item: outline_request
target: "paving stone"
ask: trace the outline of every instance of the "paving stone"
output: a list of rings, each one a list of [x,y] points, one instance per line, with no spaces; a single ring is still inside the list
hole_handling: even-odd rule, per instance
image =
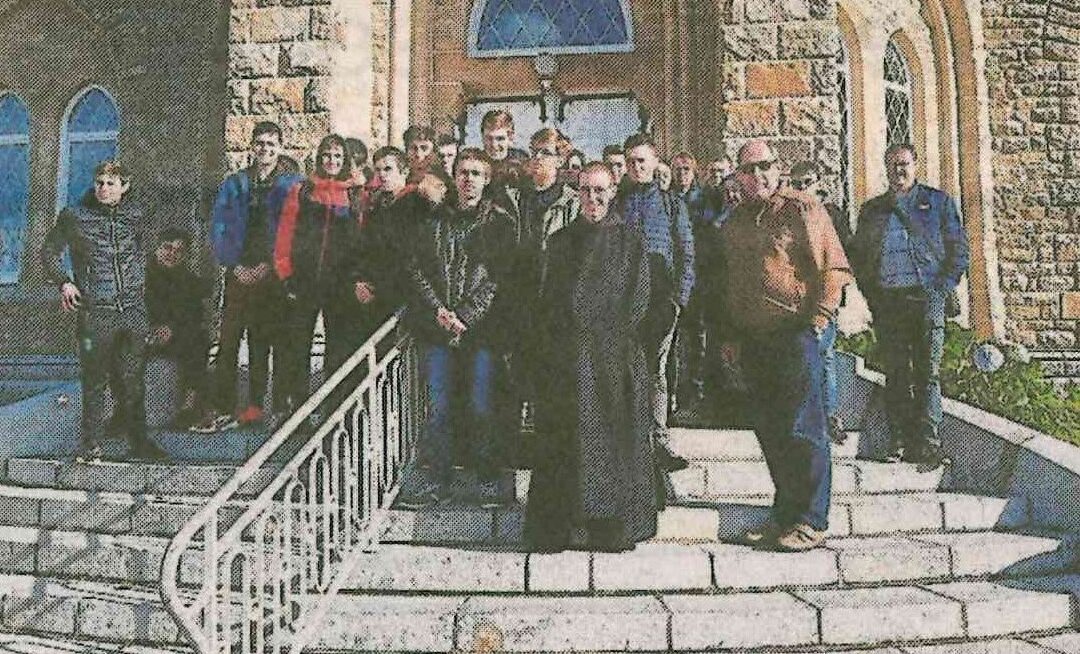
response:
[[[132,509],[131,522],[131,533],[167,536],[171,536],[178,532],[186,522],[192,518],[200,509],[199,505],[181,503],[152,502],[137,505]],[[232,523],[237,516],[233,515],[229,519],[221,518],[222,525]],[[225,515],[228,510],[223,510],[219,515]]]
[[[48,528],[70,530],[89,530],[102,533],[125,533],[131,531],[131,520],[132,506],[106,502],[91,498],[85,501],[46,499],[41,500],[41,525]]]
[[[657,598],[636,596],[618,597],[471,597],[459,611],[457,649],[469,652],[476,629],[482,625],[502,635],[505,645],[498,651],[517,652],[551,652],[608,650],[655,651],[668,649],[668,613]]]
[[[76,463],[59,464],[56,476],[56,485],[61,488],[121,492],[146,492],[149,486],[148,467],[143,465],[110,462],[92,463]]]
[[[1015,529],[1026,525],[1029,521],[1027,501],[1021,497],[1003,498],[969,495],[949,494],[943,504],[945,528],[950,531],[972,531],[994,529]]]
[[[677,651],[682,650],[752,648],[813,644],[818,641],[817,612],[814,608],[786,593],[773,593],[700,596],[670,595],[660,598],[671,612],[672,647]]]
[[[109,579],[142,582],[153,582],[158,580],[161,562],[164,551],[164,542],[156,547],[127,545],[105,536],[87,534],[85,538],[49,538],[37,548],[37,560],[36,573],[57,576],[70,576],[89,579]]]
[[[318,630],[311,648],[385,652],[423,651],[430,652],[448,652],[453,649],[454,617],[466,598],[442,597],[373,596],[338,595],[330,603],[324,621]]]
[[[822,642],[829,644],[858,644],[873,642],[960,637],[964,635],[961,604],[921,589],[906,587],[886,587],[840,590],[797,591],[793,594],[820,609],[821,632]]]
[[[530,592],[572,592],[589,590],[590,580],[590,556],[589,552],[567,551],[558,553],[544,554],[530,554],[528,558],[529,578],[528,584]]]
[[[685,469],[665,475],[665,483],[670,493],[677,498],[692,497],[700,497],[705,495],[707,491],[704,468],[696,466],[691,466]]]
[[[977,582],[973,583],[950,583],[925,586],[929,590],[964,603],[967,628],[967,635],[971,637],[997,636],[1027,631],[1048,630],[1069,626],[1071,621],[1071,606],[1073,599],[1071,592],[1055,593],[1025,588],[1012,587],[1009,582]]]
[[[838,553],[841,578],[844,583],[861,583],[892,582],[916,579],[947,578],[950,572],[948,547],[915,541],[902,537],[883,537],[836,539],[828,541],[825,547]]]
[[[4,525],[36,525],[40,517],[40,507],[41,501],[33,497],[17,496],[0,496],[0,514]]]
[[[927,472],[919,472],[914,464],[896,463],[887,463],[872,461],[856,461],[851,464],[858,470],[858,489],[864,493],[889,493],[921,491],[941,490],[945,472],[943,468]]]
[[[52,486],[56,483],[58,466],[55,462],[41,459],[9,459],[6,466],[6,478],[9,483],[26,486],[38,486],[43,487]]]
[[[372,553],[358,554],[352,573],[345,583],[344,588],[368,590],[464,592],[475,591],[524,592],[525,574],[525,554],[513,552],[492,552],[410,545],[384,545]]]
[[[34,573],[35,561],[35,550],[33,544],[14,542],[0,542],[0,570],[13,573]]]
[[[178,628],[172,617],[158,602],[140,601],[124,601],[88,598],[79,601],[79,611],[76,628],[76,635],[82,637],[145,642],[175,642],[179,636]]]
[[[824,548],[800,553],[788,553],[757,550],[745,546],[724,544],[704,548],[712,554],[713,572],[716,586],[721,589],[773,588],[779,586],[818,586],[836,584],[839,579],[836,553]]]
[[[705,471],[707,483],[706,487],[709,495],[730,495],[735,496],[772,495],[774,491],[774,486],[764,463],[760,461],[726,461],[721,462],[694,463],[690,468],[700,468]]]
[[[1035,642],[1044,647],[1051,649],[1056,653],[1067,654],[1073,654],[1080,651],[1080,633],[1067,633],[1049,637],[1036,639]]]
[[[456,507],[438,507],[416,511],[406,510],[394,510],[391,515],[389,528],[382,540],[386,542],[449,543],[485,542],[493,537],[493,512],[489,510],[462,506]]]
[[[14,594],[10,589],[4,589],[3,612],[3,623],[6,628],[18,630],[32,630],[60,634],[73,634],[75,630],[75,619],[78,602],[75,598],[50,596],[45,590],[47,584],[42,584],[30,593]]]
[[[597,553],[593,555],[593,585],[596,590],[669,590],[702,589],[711,587],[711,566],[708,554],[699,547],[659,543],[641,543],[632,552],[616,553]]]
[[[660,511],[657,517],[657,534],[653,539],[660,541],[716,541],[719,528],[719,517],[716,511],[708,508],[702,508],[679,506],[670,506]]]
[[[967,533],[914,535],[912,539],[924,542],[946,545],[951,549],[953,575],[958,577],[992,574],[1007,574],[1012,576],[1053,573],[1064,569],[1076,562],[1075,547],[1056,537],[1052,537],[996,532],[975,532]]]
[[[1016,640],[996,640],[971,643],[936,645],[917,647],[909,647],[904,650],[907,654],[1051,654],[1045,648],[1022,641]]]
[[[862,497],[850,504],[852,534],[861,535],[941,529],[943,522],[941,502],[933,496],[923,496],[890,495],[888,496],[870,496]]]

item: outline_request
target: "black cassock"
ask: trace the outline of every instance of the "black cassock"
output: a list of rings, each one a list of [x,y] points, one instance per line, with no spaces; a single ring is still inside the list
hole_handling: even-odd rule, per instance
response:
[[[572,527],[592,527],[600,520],[633,543],[655,536],[658,506],[655,469],[650,438],[649,377],[639,334],[649,303],[649,268],[638,232],[616,223],[592,224],[580,219],[553,235],[549,243],[535,334],[542,343],[530,365],[537,385],[536,446],[526,515],[525,538],[532,546],[566,546]]]

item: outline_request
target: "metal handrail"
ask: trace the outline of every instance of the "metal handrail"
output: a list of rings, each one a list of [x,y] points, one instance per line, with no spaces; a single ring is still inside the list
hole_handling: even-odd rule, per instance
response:
[[[298,408],[173,537],[162,560],[160,591],[167,608],[200,654],[284,652],[299,652],[321,621],[328,602],[348,575],[356,554],[377,544],[386,512],[399,490],[405,466],[411,462],[422,408],[415,348],[411,338],[399,336],[397,315],[390,318]],[[287,456],[293,448],[298,448],[259,495],[250,501],[238,518],[231,516],[242,488],[277,455]],[[317,408],[329,399],[338,404],[310,435],[303,432]],[[350,390],[348,380],[365,363],[368,373]],[[185,567],[194,556],[199,565]],[[388,348],[381,358],[377,350]]]

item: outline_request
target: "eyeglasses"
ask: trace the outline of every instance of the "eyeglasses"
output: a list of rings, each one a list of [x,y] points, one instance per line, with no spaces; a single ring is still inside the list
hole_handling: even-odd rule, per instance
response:
[[[555,157],[559,156],[558,152],[550,149],[544,148],[532,148],[531,153],[532,157]]]
[[[807,189],[817,182],[817,180],[812,178],[807,178],[805,179],[794,179],[790,180],[790,185],[793,189],[798,190],[803,190]]]
[[[776,162],[775,160],[762,160],[764,161],[750,162],[743,164],[738,167],[738,171],[745,174],[752,174],[757,172],[770,170],[775,166]]]

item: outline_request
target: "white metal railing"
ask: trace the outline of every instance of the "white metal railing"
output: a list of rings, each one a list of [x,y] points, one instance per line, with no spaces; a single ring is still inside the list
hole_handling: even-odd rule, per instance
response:
[[[161,594],[169,611],[201,654],[299,652],[322,619],[329,598],[336,594],[358,553],[377,544],[386,511],[399,490],[406,464],[410,463],[423,410],[415,349],[410,338],[401,336],[396,315],[381,326],[270,438],[172,539],[162,562]],[[281,471],[251,500],[239,496],[265,467],[279,465]],[[317,428],[308,427],[317,408],[328,402],[335,405]],[[352,381],[366,369],[360,382]]]

